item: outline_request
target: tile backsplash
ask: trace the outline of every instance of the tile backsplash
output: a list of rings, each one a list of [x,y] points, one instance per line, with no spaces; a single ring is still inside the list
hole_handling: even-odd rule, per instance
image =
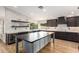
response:
[[[68,27],[65,25],[59,25],[56,27],[48,27],[48,29],[56,30],[63,31],[67,30],[74,31],[79,31],[79,27]]]
[[[69,30],[69,29],[66,24],[58,24],[58,27],[57,25],[56,30],[61,31],[65,31]]]

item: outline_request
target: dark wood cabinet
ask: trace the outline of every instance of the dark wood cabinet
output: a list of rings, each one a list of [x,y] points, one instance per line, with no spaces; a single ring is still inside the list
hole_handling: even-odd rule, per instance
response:
[[[52,26],[51,21],[52,20],[47,20],[47,26],[51,27]]]
[[[55,38],[58,39],[66,39],[67,37],[66,38],[66,33],[62,32],[55,32]]]
[[[58,19],[55,19],[47,20],[47,26],[51,27],[55,27],[59,24],[67,24],[68,27],[79,27],[79,16],[74,16],[72,17],[58,17]]]
[[[15,35],[13,34],[6,34],[6,44],[10,45],[11,44],[15,43]],[[17,39],[19,40],[17,41],[23,41],[21,40],[25,37],[22,35],[18,35]]]
[[[47,26],[52,27],[56,27],[57,25],[57,19],[50,19],[52,20],[47,20]]]
[[[74,17],[68,17],[67,19],[67,23],[68,27],[75,27],[76,25],[76,18]]]
[[[55,34],[55,38],[58,39],[66,40],[75,42],[79,42],[79,34],[77,33],[64,32],[56,32]]]
[[[79,16],[74,16],[72,17],[65,17],[67,18],[63,17],[58,17],[57,22],[57,24],[67,24],[68,27],[79,27]]]
[[[6,44],[10,44],[15,43],[15,39],[14,35],[10,34],[11,35],[7,34],[6,35]]]
[[[78,37],[77,33],[67,33],[66,35],[67,39],[66,40],[77,42],[78,42]]]
[[[75,22],[76,20],[76,27],[78,27],[79,25],[79,16],[77,16]]]
[[[79,44],[79,32],[77,35],[77,40]]]
[[[75,16],[73,17],[67,17],[67,23],[68,27],[78,27],[79,25],[79,16]]]

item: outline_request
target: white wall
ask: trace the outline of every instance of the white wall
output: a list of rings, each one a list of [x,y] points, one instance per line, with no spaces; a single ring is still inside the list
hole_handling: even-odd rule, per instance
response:
[[[25,31],[26,30],[26,28],[17,28],[16,30],[10,26],[12,26],[12,23],[11,20],[22,20],[22,21],[28,21],[28,20],[26,20],[27,19],[27,17],[14,11],[4,7],[0,7],[0,19],[1,21],[4,21],[4,27],[3,24],[0,22],[0,39],[5,43],[6,42],[5,38],[7,37],[5,35],[6,32],[11,32],[11,31]],[[3,27],[5,28],[3,29]],[[29,26],[28,29],[29,29]],[[3,31],[3,30],[5,30]],[[2,36],[2,37],[1,37]]]
[[[0,38],[3,42],[4,40],[3,35],[4,31],[3,33],[4,30],[3,29],[4,25],[3,27],[3,23],[5,16],[5,8],[0,6]]]
[[[4,33],[3,32],[3,22],[5,15],[5,8],[4,7],[0,7],[0,34]]]
[[[15,29],[11,27],[12,25],[11,19],[12,20],[17,20],[28,21],[26,19],[28,18],[18,13],[13,11],[6,8],[5,17],[6,18],[4,22],[5,23],[4,26],[4,33],[9,32],[7,31],[11,32],[9,31],[15,31]],[[27,29],[25,28],[17,28],[16,31],[20,31],[23,30],[23,31]]]

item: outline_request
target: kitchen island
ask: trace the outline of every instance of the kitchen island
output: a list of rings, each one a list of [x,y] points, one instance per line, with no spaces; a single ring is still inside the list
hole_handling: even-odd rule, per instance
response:
[[[25,35],[26,37],[24,39],[24,46],[25,52],[30,53],[34,53],[38,52],[49,43],[51,39],[51,34],[53,34],[48,32],[42,31],[38,31],[40,32],[35,32],[29,33]]]
[[[18,46],[20,45],[18,43],[19,43],[18,38],[21,38],[24,41],[23,44],[24,44],[25,52],[38,52],[41,49],[47,45],[51,38],[51,34],[53,34],[54,32],[47,32],[47,31],[43,31],[43,29],[42,30],[11,31],[6,33],[7,36],[6,36],[7,39],[6,40],[11,39],[8,37],[9,35],[13,35],[14,36],[14,39],[16,44],[16,53],[18,53],[19,52],[19,47]],[[39,44],[38,45],[36,44],[38,42]],[[32,50],[30,50],[31,48]],[[38,49],[37,49],[38,46]],[[30,48],[30,47],[32,47]],[[35,49],[33,50],[33,49]],[[39,41],[39,42],[38,41]],[[42,42],[42,43],[41,43]],[[31,44],[30,43],[31,43]],[[33,43],[33,44],[32,44]],[[33,46],[34,45],[34,46]],[[36,46],[35,45],[36,45]]]

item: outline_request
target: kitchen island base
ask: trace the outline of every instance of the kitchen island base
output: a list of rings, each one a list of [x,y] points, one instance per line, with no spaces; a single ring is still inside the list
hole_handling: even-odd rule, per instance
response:
[[[38,52],[48,44],[51,40],[51,35],[47,35],[49,36],[46,36],[42,38],[40,38],[40,39],[33,42],[29,42],[25,40],[24,41],[24,48],[26,53],[34,53]]]

